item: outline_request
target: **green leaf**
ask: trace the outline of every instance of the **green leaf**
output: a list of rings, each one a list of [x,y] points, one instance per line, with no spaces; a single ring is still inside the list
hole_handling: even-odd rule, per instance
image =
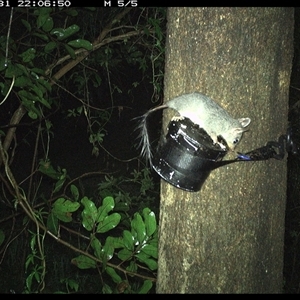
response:
[[[36,120],[38,117],[40,115],[32,111],[30,111],[29,110],[28,115],[31,119]]]
[[[18,87],[22,88],[27,86],[32,85],[32,83],[31,79],[26,76],[20,76],[15,79],[14,87]]]
[[[92,238],[91,245],[92,249],[93,247],[95,257],[99,258],[97,259],[102,259],[102,246],[100,241],[94,236]]]
[[[52,30],[53,28],[54,23],[52,17],[49,16],[46,20],[42,26],[42,29],[46,32],[48,32]]]
[[[112,211],[115,205],[114,198],[109,196],[103,199],[102,206],[101,205],[98,209],[98,213],[97,222],[102,222],[106,216],[107,216],[110,211]]]
[[[153,259],[152,260],[149,256],[142,252],[139,253],[134,256],[137,257],[139,261],[147,265],[150,270],[152,270],[152,271],[157,269],[157,261]]]
[[[49,40],[49,36],[48,38],[47,34],[41,33],[43,34],[39,33],[34,33],[33,36],[35,36],[41,39],[46,42],[50,41]]]
[[[123,248],[125,247],[124,242],[122,237],[108,237],[110,238],[110,242],[111,242],[114,248]]]
[[[132,229],[136,232],[137,236],[137,239],[140,244],[141,244],[144,242],[146,235],[146,230],[145,225],[141,216],[139,213],[135,213],[134,215],[134,219],[131,221],[131,225]]]
[[[8,67],[8,65],[11,65],[6,59],[4,56],[0,56],[0,71],[2,71]]]
[[[25,262],[25,270],[28,270],[28,268],[30,264],[34,264],[34,254],[28,254],[28,255]]]
[[[158,246],[157,231],[154,238],[149,240],[147,243],[152,245],[157,248]]]
[[[53,205],[52,212],[58,219],[64,222],[71,222],[72,220],[72,212],[76,211],[80,206],[81,205],[77,202],[73,202],[69,200],[67,200],[63,198],[60,198],[56,200]]]
[[[157,259],[158,257],[158,248],[153,245],[149,244],[144,245],[141,249],[141,251],[148,255],[148,256],[152,256],[152,257]]]
[[[93,228],[98,214],[97,209],[94,203],[86,197],[83,197],[81,201],[82,205],[83,203],[84,208],[81,214],[82,216],[82,224],[85,229],[89,231],[91,231]]]
[[[73,202],[64,198],[60,198],[56,200],[53,205],[53,208],[63,212],[75,212],[80,206],[81,205],[77,202]]]
[[[29,22],[24,19],[21,20],[22,23],[30,33],[31,30],[31,26]]]
[[[153,285],[152,281],[148,280],[145,280],[141,288],[139,289],[138,294],[147,294],[152,287]]]
[[[41,277],[39,271],[42,267],[43,266],[39,266],[36,270],[34,274],[34,276],[37,282],[40,283],[41,279]]]
[[[46,107],[49,109],[51,109],[51,105],[49,103],[45,98],[41,97],[37,97],[35,98],[36,100],[37,101],[41,103]]]
[[[73,196],[75,201],[78,201],[79,197],[79,192],[78,188],[74,185],[72,184],[70,187],[70,188],[72,195]]]
[[[28,69],[25,65],[21,64],[17,64],[16,63],[14,72],[16,72],[15,76],[17,77],[18,76],[23,74],[29,77],[30,75]]]
[[[49,44],[48,42],[44,48],[44,51],[47,53],[49,53],[57,47],[57,43],[53,41],[50,41]]]
[[[39,111],[35,106],[34,103],[26,98],[22,98],[24,97],[21,95],[20,95],[22,91],[17,92],[22,100],[22,103],[28,111],[28,115],[34,119],[41,115]]]
[[[61,41],[71,36],[77,32],[78,32],[80,28],[79,27],[78,25],[74,24],[65,29],[63,28],[56,28],[51,31],[51,34],[56,36],[59,41]]]
[[[113,208],[117,211],[122,212],[127,212],[129,210],[129,206],[127,202],[119,202],[115,204],[115,208]]]
[[[148,208],[144,208],[143,211],[143,215],[145,223],[147,236],[149,237],[155,232],[157,227],[156,218],[155,214]]]
[[[21,89],[18,93],[22,101],[22,103],[27,110],[28,110],[28,114],[31,118],[35,119],[39,116],[41,115],[39,110],[35,107],[35,103],[27,98],[25,96],[24,98],[23,92],[26,92],[22,90]]]
[[[39,102],[41,103],[48,108],[51,109],[49,102],[42,97],[40,97],[28,91],[24,90],[20,90],[18,93],[18,94],[23,101],[23,103],[26,107],[26,104],[29,110],[33,109],[34,111],[34,104],[35,102]],[[40,112],[36,111],[34,112],[38,113]]]
[[[59,180],[62,173],[55,170],[51,164],[51,163],[48,159],[47,161],[41,160],[39,163],[39,168],[38,170],[42,173],[56,180]]]
[[[61,175],[59,180],[56,182],[55,187],[53,191],[53,193],[55,193],[59,191],[62,187],[65,181],[67,176],[66,177],[67,173],[66,175],[66,169],[61,170],[63,171],[63,175]]]
[[[116,227],[119,223],[121,219],[121,218],[120,214],[116,213],[114,213],[104,218],[104,220],[98,224],[97,228],[97,232],[99,233],[103,233],[108,231]]]
[[[32,62],[31,61],[35,58],[36,50],[34,48],[30,48],[28,49],[19,55],[22,59],[24,63]]]
[[[123,249],[119,251],[118,254],[118,258],[123,261],[125,261],[131,258],[133,255],[132,251],[131,251],[127,249]]]
[[[138,269],[138,267],[136,263],[137,262],[131,261],[130,262],[130,263],[128,267],[125,269],[130,272],[136,273]]]
[[[31,74],[35,76],[37,80],[38,78],[39,80],[39,76],[37,74],[45,76],[45,71],[42,69],[34,67],[35,68],[31,68],[30,70]]]
[[[35,88],[39,90],[39,91],[42,95],[46,93],[47,91],[45,87],[38,82],[35,83]],[[50,106],[49,102],[48,103]]]
[[[106,271],[107,273],[112,279],[115,283],[120,283],[122,280],[120,276],[118,275],[114,269],[110,267],[106,267]]]
[[[13,78],[15,76],[16,79],[17,77],[25,74],[28,73],[25,67],[21,65],[23,67],[21,68],[20,69],[18,64],[14,65],[12,64],[8,64],[8,66],[5,71],[5,77],[8,78]]]
[[[65,282],[68,287],[76,292],[78,292],[79,288],[79,285],[77,281],[73,279],[69,278],[65,279],[64,278],[63,282]],[[62,280],[60,281],[62,282]]]
[[[42,98],[43,98],[43,92],[36,86],[34,84],[31,88],[31,91],[35,92],[36,96],[37,95],[39,99]],[[51,108],[50,106],[49,108]]]
[[[36,251],[35,250],[36,242],[36,234],[33,234],[30,241],[30,247],[32,252]]]
[[[51,105],[50,104],[43,96],[43,92],[39,89],[38,85],[34,85],[31,87],[31,91],[32,91],[38,95],[35,95],[29,92],[27,93],[27,97],[31,97],[28,99],[31,99],[33,101],[37,101],[41,103],[47,107],[47,108],[51,109]]]
[[[129,230],[124,230],[123,233],[123,241],[126,248],[132,251],[134,249],[134,245],[135,241],[134,237],[131,232],[127,231]]]
[[[71,262],[73,264],[79,268],[80,269],[85,269],[96,268],[96,262],[92,259],[88,257],[83,255],[79,255],[78,257],[72,259]]]
[[[64,45],[68,53],[71,57],[73,59],[75,59],[76,58],[75,51],[69,46],[65,44],[66,45]]]
[[[51,232],[56,235],[58,234],[59,222],[59,221],[56,215],[52,212],[50,212],[47,218],[47,229]]]
[[[43,85],[48,91],[51,91],[52,88],[48,81],[47,81],[43,79],[39,78],[38,81],[38,83]]]
[[[37,20],[37,27],[39,28],[43,26],[47,21],[47,20],[49,17],[50,12],[51,14],[52,8],[45,7],[43,8],[39,8],[38,11],[38,15],[39,13]]]
[[[68,41],[68,45],[74,48],[83,48],[87,50],[92,50],[93,48],[92,43],[87,40],[81,39],[75,39],[77,40],[73,40],[69,42]]]
[[[101,256],[104,263],[113,258],[114,252],[115,251],[114,246],[114,238],[110,236],[109,235],[106,239],[105,243],[102,249],[102,253]]]
[[[34,274],[35,273],[31,273],[31,275],[30,273],[28,277],[27,275],[26,282],[26,286],[29,292],[31,292],[32,281]]]

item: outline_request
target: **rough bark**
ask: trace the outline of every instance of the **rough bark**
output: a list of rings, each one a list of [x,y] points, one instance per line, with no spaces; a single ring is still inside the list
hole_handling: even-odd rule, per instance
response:
[[[195,193],[182,191],[165,182],[161,184],[160,228],[159,238],[159,266],[157,288],[157,293],[276,293],[282,290],[283,251],[286,190],[286,160],[279,161],[272,159],[267,161],[235,163],[213,171],[199,192]],[[168,29],[166,49],[165,94],[166,101],[179,94],[197,91],[209,95],[236,117],[250,117],[252,121],[249,131],[245,133],[236,151],[246,152],[264,145],[267,141],[274,140],[286,132],[287,122],[289,81],[291,70],[293,47],[293,9],[289,8],[169,8],[168,13]],[[171,114],[166,112],[164,122],[164,129],[170,118]]]

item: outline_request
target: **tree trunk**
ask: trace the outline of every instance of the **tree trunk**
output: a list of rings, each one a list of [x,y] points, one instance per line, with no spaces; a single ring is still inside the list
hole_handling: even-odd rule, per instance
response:
[[[271,159],[266,161],[236,163],[213,170],[199,192],[188,192],[178,189],[163,181],[161,187],[159,250],[157,293],[281,293],[283,282],[283,258],[284,224],[286,193],[286,160]],[[275,141],[287,130],[288,96],[293,48],[293,8],[169,8],[168,13],[168,32],[166,48],[165,97],[166,101],[180,94],[198,91],[209,96],[221,105],[234,117],[250,117],[252,121],[248,132],[244,133],[241,143],[237,147],[237,151],[246,152],[265,145],[267,141]],[[170,119],[170,111],[166,110],[164,128]],[[234,154],[229,154],[224,160],[229,158]]]

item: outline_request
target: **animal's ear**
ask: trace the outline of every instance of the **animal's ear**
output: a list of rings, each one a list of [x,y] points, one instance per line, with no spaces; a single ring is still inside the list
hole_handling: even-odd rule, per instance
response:
[[[233,128],[231,132],[233,133],[231,134],[239,134],[244,132],[245,131],[241,128]]]
[[[250,118],[239,118],[238,120],[242,127],[244,128],[248,126],[250,124],[251,120]]]

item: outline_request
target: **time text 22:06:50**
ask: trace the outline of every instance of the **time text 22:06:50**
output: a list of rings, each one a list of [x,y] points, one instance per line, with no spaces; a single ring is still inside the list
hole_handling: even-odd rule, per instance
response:
[[[6,1],[0,0],[0,7],[56,7],[54,6],[61,7],[67,7],[71,6],[71,1],[69,0],[16,0],[18,1],[12,0],[4,0]]]

